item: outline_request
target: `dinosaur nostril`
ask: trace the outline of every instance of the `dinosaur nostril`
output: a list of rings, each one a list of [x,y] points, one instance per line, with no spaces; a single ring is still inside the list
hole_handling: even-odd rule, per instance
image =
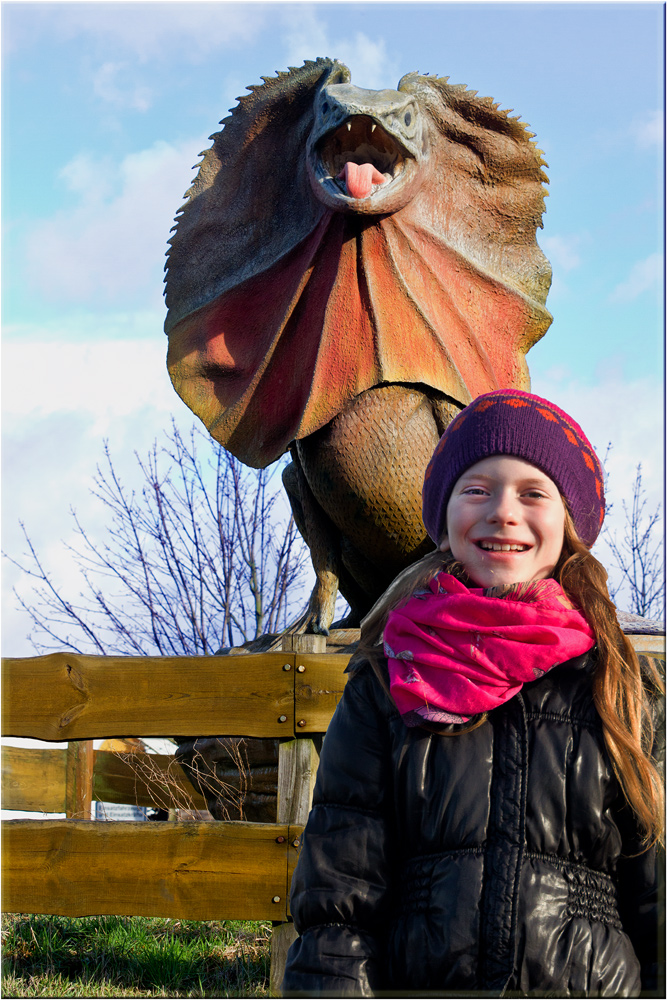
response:
[[[325,115],[328,113],[329,107],[328,103],[325,101],[322,106],[322,114]]]

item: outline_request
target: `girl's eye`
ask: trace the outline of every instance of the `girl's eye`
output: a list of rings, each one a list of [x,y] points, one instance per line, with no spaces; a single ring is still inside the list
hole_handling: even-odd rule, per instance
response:
[[[480,487],[469,487],[464,490],[464,495],[486,495],[486,491]]]
[[[538,490],[531,490],[524,495],[532,499],[547,499],[546,495]]]

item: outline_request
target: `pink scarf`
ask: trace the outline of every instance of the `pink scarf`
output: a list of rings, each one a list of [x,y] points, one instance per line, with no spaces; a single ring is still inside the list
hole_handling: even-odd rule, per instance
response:
[[[535,582],[521,592],[500,597],[487,597],[481,588],[469,588],[452,576],[442,572],[429,583],[429,590],[416,592],[404,606],[390,613],[384,633],[384,648],[388,661],[391,695],[407,726],[417,726],[425,722],[459,723],[501,705],[515,695],[525,683],[538,678],[553,667],[593,648],[595,635],[581,612],[574,608],[559,584],[553,579]]]

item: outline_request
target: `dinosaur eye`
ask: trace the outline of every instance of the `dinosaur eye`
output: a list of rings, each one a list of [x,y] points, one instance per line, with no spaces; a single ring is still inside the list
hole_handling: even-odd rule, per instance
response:
[[[405,113],[404,119],[405,125],[409,127],[409,126],[411,122],[411,114],[409,111]]]

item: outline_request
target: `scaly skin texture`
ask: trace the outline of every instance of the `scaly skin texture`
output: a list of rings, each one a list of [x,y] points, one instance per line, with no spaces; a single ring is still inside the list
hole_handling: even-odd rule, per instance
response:
[[[293,461],[283,476],[299,529],[309,543],[317,580],[302,627],[323,632],[333,615],[337,582],[350,607],[350,615],[339,627],[355,627],[400,571],[434,547],[425,533],[421,519],[421,480],[414,471],[425,468],[442,432],[459,408],[454,403],[411,387],[392,385],[379,387],[361,394],[325,427],[297,443],[292,451]]]
[[[249,466],[264,467],[290,449],[294,460],[284,477],[298,524],[311,549],[318,583],[299,629],[325,633],[331,623],[338,581],[353,610],[345,625],[355,625],[395,574],[430,547],[420,517],[420,486],[428,457],[453,412],[481,393],[500,387],[530,388],[525,354],[552,322],[545,305],[552,272],[535,239],[544,207],[544,164],[525,126],[488,99],[436,77],[407,74],[396,90],[368,91],[352,86],[346,66],[320,58],[267,80],[242,98],[207,151],[177,221],[168,256],[166,286],[169,373],[177,391],[219,442]]]

